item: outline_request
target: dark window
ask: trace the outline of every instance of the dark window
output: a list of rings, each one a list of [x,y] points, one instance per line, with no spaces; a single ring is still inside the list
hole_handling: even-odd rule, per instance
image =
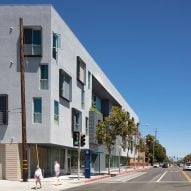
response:
[[[4,125],[8,124],[8,95],[0,95],[0,125]]]
[[[42,41],[41,28],[25,28],[24,31],[24,55],[27,56],[42,56]]]
[[[54,100],[54,121],[57,125],[59,122],[59,103],[58,102]]]
[[[40,98],[33,98],[33,122],[36,123],[42,123],[42,99]]]
[[[85,91],[83,90],[81,90],[81,108],[84,109],[85,105]]]
[[[89,129],[89,120],[87,116],[85,119],[86,134],[87,135],[88,135]]]
[[[66,72],[61,69],[59,71],[59,88],[60,86],[59,91],[60,97],[64,98],[69,101],[72,101],[72,79]]]
[[[32,29],[24,29],[24,44],[32,44]]]
[[[48,89],[48,65],[41,65],[40,68],[40,89]]]
[[[88,70],[88,89],[92,88],[91,87],[91,74]]]
[[[61,35],[56,33],[53,33],[53,43],[52,52],[52,56],[56,61],[58,58],[58,48],[61,48]]]
[[[82,131],[82,113],[76,109],[74,108],[72,108],[72,131],[75,132],[73,131],[80,132]]]
[[[87,83],[86,82],[86,65],[78,55],[77,60],[77,80],[81,82],[83,84]]]

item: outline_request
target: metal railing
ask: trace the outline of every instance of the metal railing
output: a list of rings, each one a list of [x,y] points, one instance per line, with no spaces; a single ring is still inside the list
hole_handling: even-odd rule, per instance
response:
[[[24,55],[27,56],[41,56],[42,54],[42,49],[41,45],[28,44],[24,44]]]

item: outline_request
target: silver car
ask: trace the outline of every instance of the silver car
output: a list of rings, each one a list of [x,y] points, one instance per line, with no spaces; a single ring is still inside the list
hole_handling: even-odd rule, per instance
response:
[[[191,170],[191,163],[189,162],[188,162],[184,164],[183,169],[184,170]]]

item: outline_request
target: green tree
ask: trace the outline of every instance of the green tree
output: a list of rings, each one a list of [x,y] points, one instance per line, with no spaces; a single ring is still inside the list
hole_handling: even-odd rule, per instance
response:
[[[146,142],[148,149],[146,153],[144,154],[146,154],[146,158],[148,162],[153,163],[153,148],[154,140],[154,136],[153,136],[149,134],[146,136]]]
[[[113,106],[111,111],[108,117],[105,117],[104,121],[98,123],[96,131],[96,137],[98,141],[99,144],[101,144],[105,145],[109,156],[108,159],[108,174],[110,174],[110,161],[111,151],[113,150],[116,139],[116,138],[120,133],[122,131],[123,127],[126,123],[126,112],[121,109],[121,108],[117,106]]]
[[[166,150],[160,143],[156,143],[155,148],[155,160],[160,163],[166,160],[167,160],[166,151]]]
[[[121,146],[123,150],[123,151],[127,151],[127,156],[128,162],[129,164],[129,150],[133,151],[132,150],[133,146],[133,137],[134,139],[136,135],[137,137],[138,131],[138,125],[135,124],[134,118],[130,118],[130,116],[128,112],[124,112],[125,118],[126,119],[123,124],[122,128],[119,134],[120,135],[122,139],[122,143]]]
[[[149,161],[147,161],[151,163],[158,162],[163,162],[164,160],[168,160],[168,158],[166,154],[166,150],[165,147],[164,147],[160,144],[158,140],[155,140],[155,137],[152,135],[148,134],[146,137],[146,142],[148,149],[148,151],[146,153],[146,157],[147,157]],[[154,162],[153,159],[153,147],[154,149]]]
[[[189,154],[185,156],[182,160],[184,163],[189,162],[191,161],[191,154]]]
[[[137,148],[138,148],[140,152],[148,152],[148,147],[146,143],[144,138],[140,137],[139,141],[139,145],[138,143]]]

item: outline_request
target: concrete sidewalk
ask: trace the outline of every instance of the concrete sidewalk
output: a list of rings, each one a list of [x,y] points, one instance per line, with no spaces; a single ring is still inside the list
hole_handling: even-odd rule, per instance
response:
[[[71,175],[61,176],[59,177],[60,181],[60,185],[56,183],[56,179],[55,177],[45,178],[42,181],[42,188],[36,190],[45,191],[58,191],[70,188],[75,187],[86,184],[96,181],[113,176],[117,176],[125,174],[130,172],[134,172],[146,169],[149,167],[142,168],[144,167],[140,167],[135,169],[134,168],[122,169],[120,169],[120,173],[119,174],[119,169],[111,170],[111,175],[104,174],[98,175],[94,175],[89,179],[85,179],[84,176],[80,176],[79,180],[78,177],[75,175]],[[28,182],[16,181],[4,180],[0,180],[0,191],[28,191],[35,190],[35,179],[29,179]],[[107,172],[103,172],[101,173],[105,173]]]

